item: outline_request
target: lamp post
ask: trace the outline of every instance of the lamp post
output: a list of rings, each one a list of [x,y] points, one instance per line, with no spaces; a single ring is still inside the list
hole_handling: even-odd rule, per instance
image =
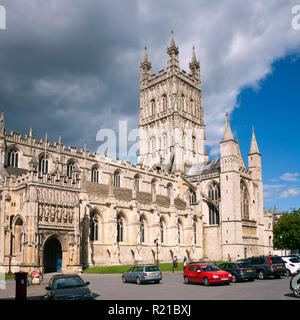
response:
[[[158,242],[158,238],[154,240],[155,245],[156,243],[157,255],[157,267],[159,265],[158,262],[158,244],[159,246]]]

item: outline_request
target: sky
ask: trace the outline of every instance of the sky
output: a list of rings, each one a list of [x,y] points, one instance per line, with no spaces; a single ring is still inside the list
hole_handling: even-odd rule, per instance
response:
[[[109,1],[93,0],[0,0],[6,12],[6,29],[0,29],[0,107],[5,113],[5,127],[27,135],[32,124],[33,134],[38,139],[46,137],[53,143],[61,135],[64,144],[82,148],[85,140],[90,151],[96,151],[102,143],[96,140],[98,131],[104,128],[118,129],[119,121],[128,121],[128,132],[138,126],[139,99],[139,66],[144,54],[144,45],[148,47],[148,55],[154,73],[166,68],[167,52],[171,30],[174,30],[176,44],[179,48],[179,60],[180,68],[188,71],[188,64],[191,59],[193,45],[200,64],[208,152],[211,158],[219,157],[219,143],[224,135],[225,113],[229,113],[233,134],[238,140],[246,163],[249,150],[253,125],[262,157],[265,207],[270,208],[275,205],[280,211],[300,207],[299,106],[300,30],[292,23],[299,20],[292,11],[299,1],[277,0],[268,1],[174,0],[113,0]]]

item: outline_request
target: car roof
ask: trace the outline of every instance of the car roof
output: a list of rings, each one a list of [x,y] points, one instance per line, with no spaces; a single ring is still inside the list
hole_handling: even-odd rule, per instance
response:
[[[60,274],[56,275],[54,275],[50,278],[52,279],[61,278],[70,277],[75,277],[73,276],[81,277],[77,274]]]

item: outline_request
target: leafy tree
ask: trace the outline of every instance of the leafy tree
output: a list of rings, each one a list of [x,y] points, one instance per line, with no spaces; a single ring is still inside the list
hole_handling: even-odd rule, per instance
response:
[[[288,249],[295,250],[300,249],[300,207],[298,210],[294,209],[290,212],[286,212],[282,213],[276,224],[275,224],[273,228],[274,238],[274,247],[281,249]]]

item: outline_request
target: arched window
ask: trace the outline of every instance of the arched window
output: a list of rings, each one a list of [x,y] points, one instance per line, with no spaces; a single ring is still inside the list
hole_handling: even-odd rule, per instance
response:
[[[117,218],[117,242],[123,242],[124,240],[124,221],[122,217],[120,216],[122,215],[118,215]]]
[[[75,168],[75,162],[72,160],[68,162],[67,165],[67,176],[70,178],[72,178],[72,174]]]
[[[189,193],[190,197],[190,205],[196,204],[196,192],[194,190],[190,189]]]
[[[156,192],[156,180],[152,180],[151,185],[151,194],[154,194],[155,196]]]
[[[140,188],[139,183],[139,177],[137,174],[134,178],[134,188],[137,193],[139,190],[139,186]]]
[[[118,171],[117,170],[114,174],[114,187],[120,187],[120,172]]]
[[[242,179],[240,183],[241,201],[241,213],[242,219],[249,219],[249,194],[245,183]]]
[[[171,198],[172,192],[172,185],[170,182],[167,186],[167,195],[170,199]]]
[[[140,220],[140,242],[143,243],[145,242],[145,226],[144,219],[141,215]]]
[[[160,220],[160,242],[163,243],[164,243],[164,239],[165,241],[164,236],[165,236],[164,233],[164,224],[161,218]]]
[[[198,218],[194,217],[193,222],[193,232],[194,238],[193,236],[194,240],[194,244],[197,244],[197,219]]]
[[[22,250],[22,244],[24,239],[23,228],[23,221],[19,216],[16,221],[14,225],[13,239],[14,247],[14,252],[15,254],[21,252]]]
[[[99,171],[97,167],[95,165],[92,169],[91,174],[91,182],[95,183],[99,183]]]
[[[179,245],[182,241],[182,226],[181,222],[178,222],[178,226],[177,230],[178,236],[178,243]]]
[[[17,148],[13,148],[9,150],[8,155],[8,167],[16,167],[17,169],[18,165],[18,150]]]
[[[151,101],[151,115],[154,116],[156,112],[156,108],[155,101],[153,98]]]
[[[48,156],[44,154],[41,157],[40,155],[39,162],[39,171],[40,173],[44,173],[44,174],[48,173]]]
[[[215,184],[217,183],[212,183],[209,188],[208,196],[210,200],[212,200],[215,204],[215,205],[211,203],[208,204],[209,210],[209,223],[210,225],[215,224],[219,224],[219,211],[216,205],[219,199],[220,195],[219,185]]]
[[[94,211],[92,211],[90,215],[90,240],[93,241],[97,241],[99,236],[98,233],[99,229],[98,216],[96,212]]]
[[[162,96],[163,106],[163,111],[167,111],[167,96],[165,94]]]

